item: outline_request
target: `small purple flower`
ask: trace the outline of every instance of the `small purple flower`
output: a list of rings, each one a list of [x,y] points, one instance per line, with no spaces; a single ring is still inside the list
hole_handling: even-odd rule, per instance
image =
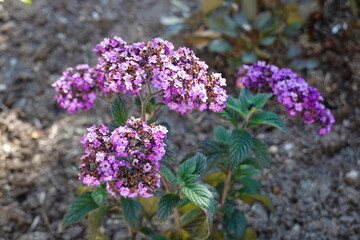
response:
[[[328,134],[330,132],[335,120],[329,109],[326,109],[322,102],[324,101],[319,92],[316,88],[310,87],[304,79],[300,77],[290,69],[280,69],[277,67],[272,65],[268,65],[264,62],[260,61],[251,66],[244,65],[238,72],[237,86],[242,87],[248,87],[254,90],[272,91],[277,96],[277,100],[283,105],[284,105],[290,116],[302,115],[304,122],[308,124],[318,123],[321,127],[318,131],[319,136],[320,135]]]
[[[67,70],[62,73],[62,77],[53,83],[52,85],[55,89],[56,93],[55,98],[60,106],[61,107],[67,110],[68,113],[75,113],[82,110],[87,110],[91,109],[94,103],[97,96],[96,91],[102,83],[100,83],[102,78],[98,71],[92,68],[85,64],[81,64],[83,65],[78,65],[75,69],[71,68],[65,69]]]

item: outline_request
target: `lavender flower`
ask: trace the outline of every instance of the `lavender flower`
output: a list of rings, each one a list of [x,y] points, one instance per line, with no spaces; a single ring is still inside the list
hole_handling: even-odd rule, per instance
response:
[[[150,84],[155,89],[162,92],[158,96],[161,102],[167,104],[170,109],[177,111],[183,114],[188,113],[198,108],[202,111],[208,108],[213,111],[221,111],[225,106],[227,96],[225,90],[221,87],[226,85],[225,79],[221,78],[221,74],[215,74],[209,77],[207,72],[208,66],[197,58],[192,50],[185,48],[181,48],[175,51],[173,44],[158,37],[146,43],[142,42],[130,44],[126,43],[119,36],[112,39],[106,39],[97,46],[94,50],[98,55],[99,62],[96,69],[102,69],[104,76],[105,87],[114,93],[123,93],[133,95],[138,94],[144,84]]]
[[[79,65],[74,69],[72,68],[68,68],[62,73],[62,77],[53,83],[52,86],[55,88],[56,92],[55,98],[60,106],[61,107],[67,110],[68,113],[75,113],[81,110],[87,110],[91,109],[97,96],[95,91],[97,84],[101,85],[101,81],[102,77],[99,75],[97,71],[85,64]]]
[[[202,111],[208,108],[213,111],[220,111],[225,107],[226,97],[227,99],[226,91],[221,87],[226,85],[225,79],[221,77],[221,74],[214,74],[209,77],[207,74],[208,65],[204,62],[199,60],[192,51],[187,48],[181,48],[173,52],[167,57],[161,57],[161,64],[154,68],[154,72],[151,84],[156,89],[162,91],[159,95],[160,101],[168,105],[170,110],[174,110],[182,114],[189,113],[198,107],[201,112]]]
[[[327,134],[330,132],[335,120],[329,109],[326,109],[323,103],[323,99],[318,90],[312,87],[310,87],[304,79],[300,77],[290,69],[280,69],[277,67],[272,65],[268,65],[264,62],[260,61],[251,66],[245,66],[239,70],[238,75],[237,86],[241,87],[244,86],[254,90],[272,91],[276,95],[279,102],[284,105],[290,116],[294,116],[301,114],[305,123],[308,124],[318,123],[320,127],[317,134],[321,135]]]
[[[160,185],[160,176],[158,173],[160,166],[160,161],[165,153],[165,145],[164,141],[167,131],[165,127],[153,124],[149,126],[146,122],[132,117],[127,121],[125,126],[117,128],[111,133],[105,125],[98,127],[94,126],[87,129],[88,133],[81,139],[85,149],[85,152],[81,159],[82,163],[80,167],[79,178],[85,185],[92,186],[100,185],[106,182],[106,188],[109,193],[115,197],[120,196],[133,198],[139,195],[143,197],[151,197],[156,190]]]

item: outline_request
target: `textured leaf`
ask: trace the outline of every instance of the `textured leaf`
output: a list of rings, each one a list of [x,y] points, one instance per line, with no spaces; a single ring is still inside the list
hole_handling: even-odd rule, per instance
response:
[[[103,206],[105,207],[101,207],[91,212],[88,217],[88,228],[89,232],[88,239],[91,240],[97,240],[99,235],[99,230],[100,228],[103,224],[105,216],[109,210],[112,206]]]
[[[123,198],[122,197],[121,202],[123,213],[125,220],[129,226],[135,230],[139,230],[141,227],[142,221],[144,217],[145,214],[143,206],[137,201],[133,199],[127,198]]]
[[[166,180],[171,184],[182,184],[183,182],[174,175],[170,169],[163,165],[161,165],[160,168],[160,172],[163,177],[165,177]]]
[[[63,227],[67,227],[68,225],[72,224],[81,220],[90,212],[98,208],[99,207],[95,202],[92,197],[92,196],[91,192],[85,192],[77,197],[71,204],[67,210],[63,219]]]
[[[254,104],[257,109],[260,109],[266,104],[267,100],[274,94],[268,93],[259,93],[252,97],[251,103]]]
[[[227,131],[224,127],[220,126],[216,126],[214,130],[214,134],[217,141],[218,141],[225,144],[229,144],[231,137],[231,135],[228,130]]]
[[[225,109],[223,111],[219,112],[217,112],[217,115],[221,118],[229,121],[234,125],[232,126],[237,126],[239,118],[239,117],[236,111],[232,109],[228,108],[230,107],[225,107]]]
[[[260,140],[256,138],[253,138],[253,145],[252,150],[253,152],[260,161],[262,165],[263,166],[267,168],[271,167],[270,166],[270,154],[268,153],[266,145]]]
[[[101,189],[96,191],[95,191],[91,194],[94,200],[97,205],[101,206],[106,202],[108,198],[108,194],[106,190],[105,189]]]
[[[196,154],[196,155],[188,159],[182,163],[179,167],[178,171],[181,178],[185,183],[193,183],[197,181],[202,173],[204,173],[207,167],[207,159],[203,154],[199,153]]]
[[[209,218],[206,213],[202,210],[198,208],[190,211],[184,214],[181,218],[181,223],[182,227],[191,237],[191,239],[195,239],[202,240],[208,239],[209,236],[211,231],[210,225]]]
[[[139,197],[138,200],[143,207],[145,212],[145,217],[150,221],[157,213],[157,207],[160,200],[160,197],[156,197],[146,198]]]
[[[214,212],[214,207],[215,209],[214,202],[214,198],[211,192],[204,185],[198,184],[192,184],[194,185],[185,186],[181,189],[185,196],[189,198],[189,200],[200,207],[209,211],[210,212]]]
[[[207,158],[207,167],[210,169],[216,165],[216,162],[225,155],[227,151],[225,145],[222,144],[214,141],[206,140],[208,141],[203,141],[199,144],[201,144],[201,151]]]
[[[239,113],[240,113],[241,116],[246,117],[246,116],[248,113],[247,109],[243,107],[241,107],[245,105],[241,103],[239,99],[234,98],[231,96],[229,96],[226,103],[226,108],[229,108]]]
[[[240,211],[236,209],[234,209],[234,210],[230,212],[226,212],[223,217],[223,223],[226,233],[227,234],[229,239],[240,239],[244,237],[246,232],[247,221],[245,215]]]
[[[272,112],[261,112],[255,114],[251,117],[249,122],[248,127],[251,127],[256,126],[261,124],[265,124],[273,126],[285,132],[287,132],[287,130],[281,118],[276,114]]]
[[[114,119],[119,125],[123,126],[127,120],[128,119],[127,115],[127,111],[125,103],[122,101],[120,97],[117,97],[112,103],[112,115]]]
[[[235,167],[244,160],[247,156],[251,149],[253,144],[253,140],[249,133],[245,130],[241,129],[236,129],[232,131],[231,142],[229,152],[229,158],[231,166],[233,169]]]
[[[176,206],[180,199],[179,195],[175,194],[167,194],[162,197],[161,198],[158,205],[158,209],[157,213],[158,217],[160,220],[164,220],[173,213],[173,210]]]

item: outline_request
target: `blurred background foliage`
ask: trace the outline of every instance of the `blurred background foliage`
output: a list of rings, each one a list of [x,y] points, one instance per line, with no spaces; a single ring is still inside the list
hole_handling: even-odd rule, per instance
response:
[[[320,18],[325,0],[207,0],[203,0],[199,8],[194,11],[184,1],[178,0],[170,0],[178,10],[177,14],[169,16],[161,16],[161,23],[166,26],[166,30],[165,35],[177,35],[190,45],[199,49],[207,49],[208,51],[217,53],[225,57],[228,64],[234,68],[236,68],[242,64],[249,64],[261,59],[273,63],[279,58],[286,62],[288,66],[292,67],[298,70],[309,69],[316,69],[319,65],[319,61],[315,58],[301,58],[302,49],[298,43],[298,37],[303,31],[305,24],[313,24],[313,21]],[[348,24],[338,24],[333,26],[331,30],[334,35],[344,29],[348,28]],[[354,17],[358,12],[356,0],[349,0],[349,4]]]

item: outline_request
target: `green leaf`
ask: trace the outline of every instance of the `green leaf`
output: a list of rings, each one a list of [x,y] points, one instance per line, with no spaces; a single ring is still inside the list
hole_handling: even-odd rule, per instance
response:
[[[267,36],[269,37],[265,37],[261,38],[259,43],[264,46],[268,46],[274,43],[276,39],[276,37],[274,36]]]
[[[107,126],[112,133],[116,128],[120,127],[120,125],[115,122],[115,123],[108,124]]]
[[[241,103],[239,99],[234,98],[231,96],[229,96],[226,103],[226,108],[229,108],[236,111],[236,112],[240,113],[241,116],[244,117],[248,114],[248,110],[242,106],[244,106],[245,105]]]
[[[253,152],[260,161],[263,166],[267,168],[271,167],[270,166],[270,154],[268,153],[266,145],[259,139],[255,138],[253,138],[253,145],[252,150]]]
[[[101,207],[91,212],[88,217],[88,226],[89,232],[88,239],[91,240],[97,240],[99,235],[99,230],[100,228],[103,224],[105,216],[109,210],[112,206],[103,206],[105,207]]]
[[[256,62],[257,60],[258,59],[255,51],[251,50],[252,51],[247,51],[243,52],[243,53],[241,58],[243,63],[248,64]]]
[[[203,185],[199,184],[194,184],[192,185],[184,186],[181,190],[190,201],[202,208],[208,210],[208,211],[213,213],[215,208],[214,203],[214,198],[212,194],[208,189],[208,188]]]
[[[214,141],[206,140],[208,141],[203,141],[199,144],[201,144],[201,151],[207,158],[207,165],[209,169],[210,169],[215,166],[217,161],[222,158],[227,151],[226,148],[226,146],[220,143]]]
[[[171,170],[162,164],[160,167],[160,172],[163,177],[165,177],[166,180],[171,184],[184,184],[184,182],[175,176]]]
[[[179,195],[175,194],[167,194],[162,197],[161,198],[158,205],[158,210],[157,215],[160,220],[166,220],[166,218],[172,214],[173,210],[176,206],[180,199]]]
[[[231,137],[231,135],[224,127],[220,126],[216,126],[214,130],[214,133],[216,140],[224,144],[228,145],[230,141]]]
[[[223,217],[223,225],[225,229],[227,235],[229,239],[240,239],[244,237],[246,232],[247,221],[245,215],[240,211],[236,209],[234,209],[234,210],[230,212],[226,212]]]
[[[242,89],[239,94],[239,99],[242,100],[240,99],[244,98],[244,100],[248,100],[247,103],[250,104],[250,102],[253,97],[249,88],[246,87]]]
[[[229,158],[231,167],[233,168],[235,167],[244,160],[250,151],[252,147],[253,143],[253,139],[247,131],[243,129],[236,129],[232,131],[231,142],[229,152]]]
[[[101,189],[96,191],[95,191],[91,193],[92,196],[96,204],[100,206],[105,205],[103,204],[107,201],[108,197],[108,194],[106,190],[105,189]]]
[[[242,188],[241,192],[244,192],[252,194],[260,194],[261,185],[260,185],[259,181],[251,177],[244,177],[240,179],[242,180],[241,181],[244,185],[244,187]]]
[[[234,125],[232,126],[237,126],[239,118],[239,117],[236,111],[232,109],[230,109],[227,105],[224,110],[220,112],[217,112],[217,115],[221,118],[229,121]]]
[[[223,39],[213,39],[215,40],[211,40],[208,44],[208,47],[211,52],[226,52],[230,51],[232,47],[230,43],[227,41]]]
[[[241,163],[238,167],[238,174],[239,178],[241,176],[249,176],[253,175],[261,173],[260,172],[260,171],[252,166],[253,165],[245,164],[243,163],[245,162]]]
[[[213,187],[217,187],[218,184],[221,183],[225,182],[226,176],[226,174],[224,172],[220,171],[216,172],[215,172],[208,175],[204,178],[203,182],[208,184],[212,186]]]
[[[121,201],[122,208],[124,217],[125,217],[125,220],[129,226],[135,230],[139,230],[141,227],[142,221],[144,217],[145,214],[143,206],[137,201],[133,199],[127,198],[122,198]]]
[[[202,173],[204,173],[207,167],[206,162],[207,162],[207,158],[202,154],[201,153],[197,153],[196,155],[191,158],[188,159],[182,163],[179,167],[178,171],[181,178],[185,183],[193,183],[197,181]]]
[[[237,37],[236,24],[227,14],[212,14],[208,19],[208,20],[207,24],[210,29],[223,34],[226,35],[233,37]]]
[[[269,93],[259,93],[252,97],[251,103],[254,104],[257,109],[261,109],[266,103],[269,98],[273,96],[273,94]]]
[[[138,200],[140,203],[144,208],[145,213],[145,217],[150,221],[157,213],[157,207],[160,200],[160,197],[153,197],[147,198],[139,197]]]
[[[259,163],[257,159],[253,158],[246,158],[242,163],[241,165],[250,165],[254,167],[256,169],[261,170],[262,168],[262,167]],[[255,144],[255,139],[253,139],[253,149]]]
[[[67,210],[63,219],[63,224],[62,224],[64,228],[72,224],[81,220],[90,212],[98,208],[99,207],[93,199],[92,194],[91,192],[85,192],[77,197],[71,204]]]
[[[273,205],[270,199],[267,197],[263,195],[257,194],[243,193],[239,193],[236,197],[250,205],[253,205],[255,202],[256,201],[260,202],[270,210],[273,211]]]
[[[249,0],[242,0],[241,3],[241,9],[243,9],[246,14],[246,15],[252,22],[255,18],[257,13],[258,8],[257,3],[257,1]]]
[[[211,220],[209,216],[202,210],[198,208],[197,208],[185,213],[181,218],[181,225],[184,230],[191,236],[191,239],[195,239],[202,240],[208,239],[211,232]]]
[[[256,26],[256,27],[264,30],[265,29],[271,25],[272,17],[271,12],[267,11],[266,12],[262,12],[258,14],[254,22],[254,26]]]
[[[112,111],[112,115],[114,120],[121,126],[124,126],[128,118],[127,113],[126,105],[125,104],[121,99],[122,98],[118,97],[112,102],[112,108],[111,106]]]
[[[248,127],[252,127],[257,126],[263,124],[265,124],[273,126],[285,132],[287,132],[287,130],[281,118],[276,114],[272,112],[261,112],[255,114],[251,117],[249,122]]]

